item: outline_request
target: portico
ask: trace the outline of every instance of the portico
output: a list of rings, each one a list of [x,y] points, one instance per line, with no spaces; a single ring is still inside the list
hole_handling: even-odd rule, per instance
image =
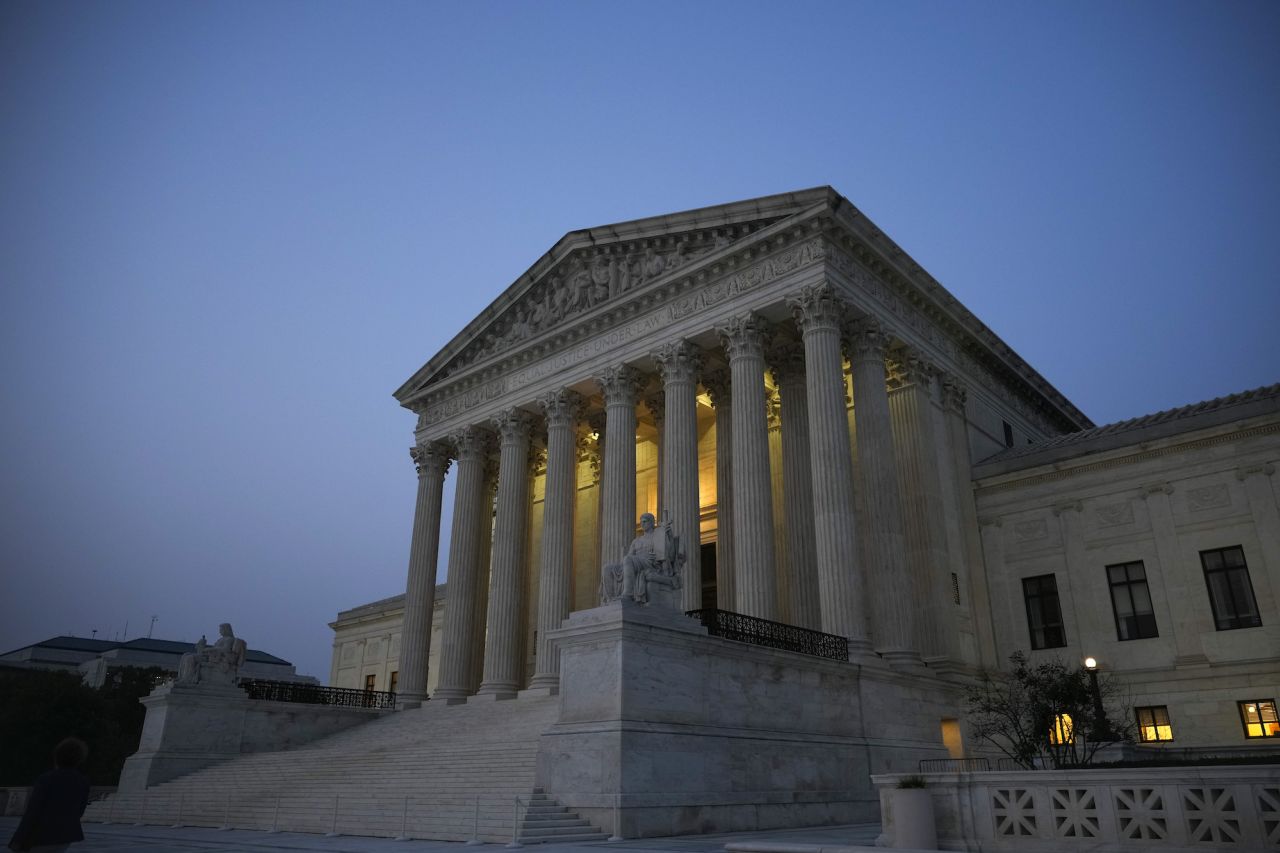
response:
[[[402,699],[424,699],[435,557],[440,539],[441,486],[452,462],[455,488],[438,697],[454,703],[475,695],[509,698],[526,688],[555,690],[559,666],[545,640],[572,611],[595,605],[600,566],[618,560],[634,537],[640,512],[662,513],[685,548],[683,608],[714,607],[845,636],[857,660],[899,668],[987,665],[975,640],[958,637],[970,590],[982,577],[954,555],[964,495],[939,476],[968,467],[971,448],[1001,441],[998,425],[1025,441],[1087,425],[1084,417],[832,189],[823,188],[570,233],[395,393],[419,417],[412,454],[420,482],[406,597]],[[497,483],[492,513],[485,510],[490,483]]]

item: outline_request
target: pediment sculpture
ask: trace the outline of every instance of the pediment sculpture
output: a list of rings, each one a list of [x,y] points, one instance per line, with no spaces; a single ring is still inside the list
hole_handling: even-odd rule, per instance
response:
[[[683,587],[683,568],[686,555],[681,551],[679,538],[672,532],[670,521],[665,519],[660,525],[652,514],[644,513],[640,519],[641,532],[633,541],[620,561],[606,565],[601,569],[600,603],[605,604],[621,599],[627,599],[646,605],[653,604],[675,611],[681,611],[680,591]]]
[[[180,660],[176,684],[183,685],[210,684],[231,686],[235,684],[238,673],[245,660],[247,649],[246,641],[235,636],[229,623],[222,623],[219,627],[219,639],[210,646],[203,634],[192,652],[184,654]]]

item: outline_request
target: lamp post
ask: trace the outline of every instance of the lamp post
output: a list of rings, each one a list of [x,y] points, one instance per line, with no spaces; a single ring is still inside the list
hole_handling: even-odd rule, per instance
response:
[[[1083,664],[1090,677],[1090,685],[1094,706],[1094,724],[1092,734],[1095,741],[1104,741],[1113,739],[1111,728],[1106,716],[1098,680],[1098,661],[1091,656],[1084,659]]]

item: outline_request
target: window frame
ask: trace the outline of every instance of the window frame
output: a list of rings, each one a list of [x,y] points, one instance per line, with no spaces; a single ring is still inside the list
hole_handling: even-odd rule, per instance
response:
[[[1169,743],[1174,741],[1171,722],[1166,705],[1154,705],[1150,706],[1134,706],[1135,719],[1140,743]],[[1151,712],[1151,719],[1150,728],[1155,731],[1156,736],[1152,738],[1145,737],[1145,728],[1142,716],[1143,712]],[[1156,712],[1162,712],[1164,717],[1163,725],[1169,732],[1169,737],[1163,738],[1158,735],[1162,724],[1156,716]]]
[[[1220,548],[1208,549],[1199,552],[1210,608],[1217,631],[1234,630],[1262,627],[1261,614],[1253,588],[1247,562],[1242,544]],[[1225,588],[1231,599],[1232,615],[1225,620],[1219,619],[1217,601],[1210,575],[1220,574],[1228,575],[1233,572],[1243,573],[1244,582],[1243,589],[1248,593],[1248,602],[1252,608],[1252,621],[1247,624],[1243,623],[1229,579]],[[1220,555],[1225,563],[1225,554],[1239,551],[1240,565],[1211,569],[1206,564],[1206,555]]]
[[[376,674],[365,674],[364,681],[363,692],[374,692],[376,687]]]
[[[1056,573],[1052,573],[1022,578],[1022,586],[1029,638],[1032,650],[1040,650],[1056,648],[1064,648],[1068,645],[1062,608],[1056,581]],[[1033,616],[1032,601],[1034,596],[1039,607],[1040,600],[1046,597],[1046,593],[1038,590],[1033,593],[1028,590],[1028,583],[1040,584],[1047,579],[1052,582],[1053,599],[1057,612],[1057,623],[1043,622],[1040,626],[1040,632],[1043,637],[1043,644],[1038,645],[1036,637],[1037,631]],[[1048,631],[1056,626],[1059,634],[1057,643],[1050,642]],[[1041,609],[1040,616],[1044,615]]]
[[[1159,631],[1144,562],[1140,559],[1107,565],[1105,567],[1117,636],[1117,640],[1122,642],[1159,637]],[[1118,589],[1123,589],[1129,600],[1129,605],[1136,633],[1127,637],[1123,635],[1121,616],[1117,607],[1116,596]],[[1140,585],[1145,588],[1149,611],[1141,614],[1137,612],[1132,587]],[[1140,616],[1148,616],[1152,633],[1142,633]],[[1112,569],[1125,569],[1125,580],[1117,582],[1112,577]],[[1142,573],[1142,578],[1135,580],[1129,577],[1129,570],[1136,566]]]
[[[1273,697],[1268,699],[1253,699],[1237,700],[1237,706],[1246,739],[1265,739],[1280,738],[1280,709],[1279,710]],[[1250,724],[1246,715],[1245,706],[1251,704],[1258,708],[1258,723],[1254,724],[1263,728],[1262,734],[1250,734],[1249,729]],[[1265,729],[1267,722],[1263,719],[1262,708],[1266,705],[1270,705],[1272,714],[1272,723],[1277,725],[1276,732],[1268,734]]]

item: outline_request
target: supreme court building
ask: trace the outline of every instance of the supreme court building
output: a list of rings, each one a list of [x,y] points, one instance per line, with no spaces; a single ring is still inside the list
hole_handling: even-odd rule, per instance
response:
[[[683,610],[717,609],[847,638],[851,682],[834,669],[788,680],[786,660],[777,657],[733,677],[780,682],[774,710],[803,707],[821,692],[833,718],[810,728],[870,745],[863,769],[913,770],[916,757],[966,755],[958,687],[981,669],[998,669],[1019,649],[1073,663],[1088,655],[1125,680],[1151,748],[1251,749],[1280,743],[1275,704],[1280,697],[1280,385],[1098,428],[848,201],[825,187],[570,232],[394,393],[418,417],[412,456],[419,481],[405,596],[377,602],[379,668],[362,668],[356,622],[373,618],[356,607],[335,621],[334,684],[385,689],[393,672],[402,705],[460,703],[564,693],[560,660],[567,629],[599,604],[601,567],[626,553],[644,511],[668,521],[683,547]],[[448,597],[435,596],[445,476],[457,478],[447,554]],[[858,718],[856,732],[833,721],[844,712]],[[776,717],[756,726],[779,732],[789,726]],[[715,695],[718,706],[736,703],[727,686]]]

